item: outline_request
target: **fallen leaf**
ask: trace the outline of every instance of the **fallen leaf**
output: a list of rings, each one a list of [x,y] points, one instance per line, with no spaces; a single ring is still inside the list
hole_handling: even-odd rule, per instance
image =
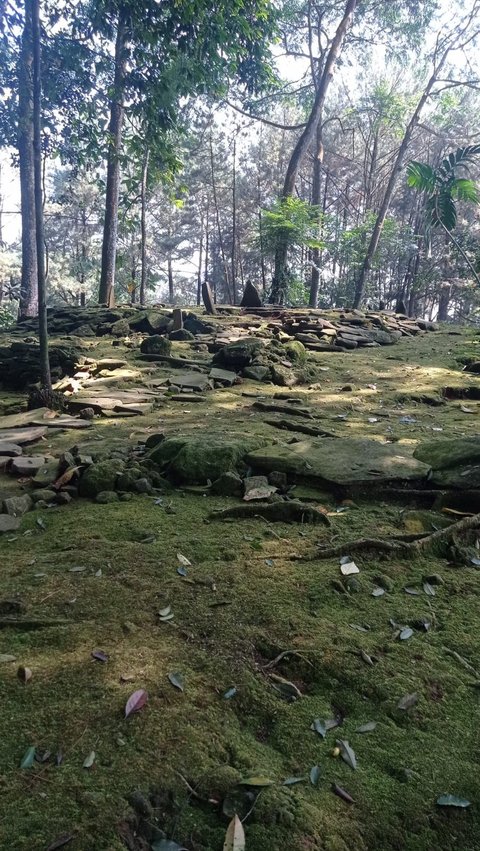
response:
[[[423,585],[423,589],[425,593],[429,596],[435,596],[436,592],[434,588],[430,583],[426,582]]]
[[[480,558],[474,557],[473,556],[470,560],[471,563],[476,566],[480,566]]]
[[[120,678],[120,682],[123,683],[127,683],[132,682],[136,679],[135,678],[134,676],[130,674],[125,674],[127,675],[121,675]]]
[[[182,674],[178,672],[168,673],[168,678],[170,682],[174,687],[182,692],[184,691],[184,679]]]
[[[251,776],[244,779],[240,780],[238,785],[246,786],[259,787],[266,787],[274,785],[274,781],[269,779],[264,776],[258,775],[259,776]]]
[[[469,413],[473,414],[476,413],[475,409],[465,406],[461,405],[460,408],[461,411],[465,413]]]
[[[84,761],[83,764],[83,768],[86,769],[90,769],[93,765],[95,761],[96,756],[95,751],[92,750],[87,756]]]
[[[370,629],[365,626],[359,625],[360,624],[350,623],[349,626],[354,629],[361,632],[368,632],[369,630]]]
[[[411,708],[417,704],[419,698],[418,693],[414,692],[416,693],[407,694],[402,697],[397,704],[397,708],[405,711]]]
[[[223,695],[224,700],[228,700],[234,697],[237,693],[237,687],[233,686],[227,690]]]
[[[384,588],[383,588],[379,586],[375,588],[372,590],[371,595],[375,597],[379,597],[383,596],[386,592]]]
[[[74,573],[80,573],[85,571],[87,567],[83,566],[75,566],[71,568],[70,567],[69,572]]]
[[[32,672],[30,668],[22,666],[20,666],[17,671],[17,676],[22,683],[26,684],[31,680],[32,676]]]
[[[289,786],[296,785],[300,783],[305,782],[306,778],[307,777],[301,776],[297,777],[290,777],[283,781],[283,786]]]
[[[191,566],[191,563],[188,558],[187,558],[182,554],[179,551],[177,554],[177,558],[181,565],[185,567]]]
[[[400,631],[399,638],[401,640],[406,640],[410,638],[413,634],[413,630],[409,627],[405,627]]]
[[[245,835],[243,826],[237,814],[235,814],[228,827],[225,837],[223,851],[245,851]]]
[[[35,746],[30,746],[27,750],[24,755],[20,764],[20,768],[25,769],[31,768],[33,765],[35,760],[36,750]]]
[[[357,733],[365,733],[370,732],[375,730],[377,725],[377,722],[371,721],[367,722],[359,727],[354,731]]]
[[[145,705],[148,699],[148,693],[143,689],[139,689],[132,694],[129,698],[126,704],[125,709],[125,718],[128,718],[132,714],[141,710]]]
[[[311,768],[309,776],[310,781],[311,785],[315,786],[315,788],[318,784],[321,775],[321,771],[320,766],[316,765]]]
[[[0,663],[5,663],[12,662],[16,661],[16,656],[12,654],[0,654]]]
[[[414,596],[420,596],[421,592],[417,589],[413,587],[409,586],[408,586],[404,588],[404,591],[408,594]]]
[[[353,750],[350,746],[347,740],[337,740],[336,743],[340,750],[340,755],[344,762],[351,767],[354,771],[357,766],[355,754]]]
[[[470,806],[470,801],[450,794],[444,794],[437,799],[436,804],[443,807],[445,806],[449,806],[462,808],[466,808]]]
[[[372,658],[362,649],[360,651],[360,656],[364,662],[370,666],[374,666],[374,662]]]
[[[47,529],[46,528],[46,525],[43,519],[44,518],[38,517],[36,521],[37,525],[43,530]]]
[[[186,567],[185,566],[181,566],[177,568],[177,572],[180,576],[185,577],[188,575],[188,572]]]
[[[75,838],[75,834],[64,834],[55,840],[48,846],[47,851],[56,851],[71,842]]]
[[[325,722],[319,719],[314,719],[310,729],[316,732],[323,738],[326,736],[327,730]]]
[[[332,783],[332,791],[339,797],[346,802],[350,804],[355,803],[354,799],[341,787],[336,783]]]
[[[92,658],[103,663],[107,662],[109,657],[108,656],[104,651],[100,650],[94,650],[91,654]]]

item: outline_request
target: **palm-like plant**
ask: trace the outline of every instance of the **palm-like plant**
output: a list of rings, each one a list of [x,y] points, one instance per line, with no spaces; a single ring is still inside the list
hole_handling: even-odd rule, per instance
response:
[[[433,228],[442,228],[467,263],[476,281],[480,286],[480,279],[473,265],[462,247],[455,238],[452,232],[455,228],[457,221],[457,201],[465,201],[478,205],[480,201],[480,192],[474,180],[467,176],[462,176],[462,172],[468,175],[470,166],[480,154],[480,144],[460,148],[448,155],[437,168],[417,161],[411,161],[407,167],[407,179],[408,185],[424,193],[426,197],[425,211],[427,236]]]

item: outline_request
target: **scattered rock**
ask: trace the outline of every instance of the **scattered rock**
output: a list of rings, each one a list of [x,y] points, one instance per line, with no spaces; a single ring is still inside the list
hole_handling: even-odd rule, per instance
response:
[[[6,514],[0,514],[0,534],[8,533],[14,531],[18,530],[20,526],[20,518],[16,517]]]
[[[210,370],[209,377],[210,379],[219,383],[226,386],[232,386],[237,380],[237,374],[234,372],[214,367]]]
[[[210,489],[212,494],[225,496],[240,497],[243,495],[243,481],[239,475],[233,471],[229,471],[224,473],[217,479],[213,482]]]
[[[239,306],[246,308],[257,308],[262,306],[262,300],[258,290],[252,283],[249,279],[247,279],[242,299]]]
[[[117,477],[124,469],[125,463],[119,459],[111,459],[92,464],[85,470],[80,480],[79,487],[79,492],[80,496],[93,498],[103,491],[114,491],[116,483]]]
[[[0,456],[17,457],[22,456],[22,449],[20,445],[3,441],[0,441]]]
[[[223,367],[240,370],[250,365],[255,355],[264,348],[265,344],[263,340],[255,338],[249,337],[225,345],[220,351],[216,353],[213,359],[214,364]]]
[[[269,480],[264,476],[260,475],[258,476],[252,476],[244,479],[244,501],[247,502],[254,500],[264,500],[269,498],[272,494],[276,493],[277,489],[274,485],[270,484]]]
[[[44,488],[48,488],[48,486],[56,481],[60,472],[58,459],[50,459],[40,467],[33,478],[32,483],[35,487]]]
[[[95,498],[95,502],[99,504],[106,504],[110,503],[117,502],[119,498],[118,494],[114,491],[102,491],[97,494]]]
[[[20,517],[29,511],[30,511],[33,506],[33,499],[27,494],[15,496],[3,500],[3,511],[7,514],[13,517]]]
[[[45,460],[43,456],[23,456],[13,459],[10,470],[13,475],[21,476],[22,477],[35,476],[44,464]]]
[[[297,378],[291,370],[278,364],[273,364],[271,368],[271,376],[272,380],[275,385],[289,387],[294,386],[297,382]]]
[[[171,349],[171,341],[166,337],[155,334],[155,335],[145,338],[140,345],[140,351],[144,354],[170,355]]]
[[[186,388],[190,390],[198,390],[200,393],[212,388],[212,386],[207,375],[199,372],[186,372],[171,376],[168,380],[168,385],[179,388]]]
[[[271,380],[271,371],[269,366],[265,365],[251,365],[243,369],[242,374],[244,377],[252,380],[261,382]]]
[[[183,328],[174,330],[169,333],[169,339],[172,341],[178,341],[189,342],[195,340],[194,334],[189,331],[185,328]]]
[[[41,500],[47,504],[56,501],[57,494],[54,490],[48,489],[38,489],[32,492],[31,497],[32,501],[36,504]]]

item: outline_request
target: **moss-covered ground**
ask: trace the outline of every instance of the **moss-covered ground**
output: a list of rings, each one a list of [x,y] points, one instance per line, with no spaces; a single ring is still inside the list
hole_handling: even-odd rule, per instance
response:
[[[0,537],[1,599],[22,599],[31,628],[0,630],[0,653],[15,655],[16,661],[0,664],[0,847],[14,851],[42,851],[64,836],[73,851],[115,851],[147,848],[163,834],[191,851],[221,851],[228,821],[221,803],[241,779],[262,776],[273,782],[262,790],[245,822],[247,851],[472,851],[480,849],[479,695],[475,676],[461,660],[480,670],[480,585],[478,569],[430,557],[416,561],[358,555],[359,591],[338,594],[339,560],[297,560],[294,556],[311,554],[317,544],[416,530],[420,520],[428,530],[444,520],[435,512],[414,516],[415,501],[392,499],[381,492],[359,495],[340,507],[338,494],[318,493],[318,501],[330,511],[331,527],[269,524],[258,518],[227,523],[209,519],[210,512],[236,501],[207,495],[200,489],[173,489],[159,505],[146,495],[104,506],[80,499],[65,507],[27,514],[17,535]],[[442,387],[480,388],[479,379],[462,371],[462,360],[480,352],[474,333],[448,328],[389,347],[313,357],[317,386],[293,389],[334,432],[410,443],[478,433],[478,402],[442,398]],[[48,441],[55,452],[76,442],[99,449],[134,443],[155,429],[174,434],[194,429],[248,433],[284,440],[293,436],[266,425],[244,390],[272,395],[280,389],[249,382],[229,390],[215,391],[201,404],[169,402],[143,418],[97,420],[87,437],[66,431]],[[389,620],[404,625],[425,617],[431,628],[400,642]],[[124,719],[125,702],[135,689],[147,689],[149,701],[141,711]],[[332,754],[336,739],[348,740],[357,757],[356,771]],[[291,703],[281,697],[271,672],[294,684],[302,696]],[[322,737],[310,729],[313,719],[343,718],[343,724]],[[439,808],[435,800],[445,792],[471,801],[467,809]],[[432,597],[422,591],[423,577],[436,574],[443,580]],[[401,697],[416,692],[419,701],[407,711],[396,708]],[[47,761],[19,767],[28,747]],[[19,664],[31,668],[32,678],[26,685],[16,677]],[[174,688],[167,677],[174,671],[183,675],[184,692]],[[331,791],[335,782],[355,800],[350,805]],[[174,619],[162,624],[157,613],[170,604]],[[191,562],[186,576],[179,575],[179,552]],[[315,764],[322,770],[317,787],[307,775]],[[357,733],[357,727],[373,720],[378,726],[370,733]],[[97,648],[109,655],[106,664],[91,658]],[[380,598],[370,594],[379,583],[390,589]],[[21,397],[3,396],[4,411]],[[284,651],[295,651],[270,667],[265,667]],[[89,769],[82,764],[93,750],[96,758]],[[290,777],[306,777],[296,785],[282,785]],[[413,597],[403,590],[413,585],[421,592]],[[165,374],[155,368],[141,380]]]

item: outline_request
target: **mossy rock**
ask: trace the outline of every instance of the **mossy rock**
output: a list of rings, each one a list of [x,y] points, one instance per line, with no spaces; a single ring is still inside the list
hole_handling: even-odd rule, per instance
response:
[[[151,450],[148,457],[166,470],[168,477],[181,483],[196,484],[204,484],[209,480],[216,481],[222,474],[232,471],[241,471],[245,470],[244,458],[246,454],[261,446],[263,441],[256,439],[247,439],[243,437],[227,437],[215,434],[207,435],[198,436],[172,437],[165,440]]]
[[[213,359],[214,365],[224,366],[230,368],[236,368],[241,369],[251,364],[256,354],[264,348],[264,342],[258,339],[249,337],[226,345],[220,351],[216,353]]]
[[[119,459],[110,459],[93,464],[85,470],[79,484],[79,492],[80,496],[94,498],[103,491],[115,491],[117,478],[124,468],[124,462]]]
[[[284,347],[287,358],[292,361],[298,363],[303,363],[306,359],[307,355],[307,351],[304,344],[297,340],[293,340],[286,343]]]
[[[414,453],[415,458],[431,466],[434,471],[439,470],[444,470],[463,465],[476,464],[480,464],[480,436],[474,437],[457,438],[445,440],[433,441],[424,444],[420,444],[416,449]]]
[[[155,354],[168,356],[170,354],[172,345],[169,339],[160,335],[154,335],[144,339],[141,344],[140,351],[145,354]]]

